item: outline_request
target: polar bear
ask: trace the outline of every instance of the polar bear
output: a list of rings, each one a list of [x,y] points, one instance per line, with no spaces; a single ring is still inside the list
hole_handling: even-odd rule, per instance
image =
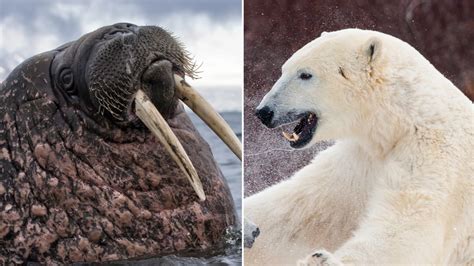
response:
[[[471,101],[410,45],[392,36],[374,31],[355,29],[347,29],[324,34],[297,51],[282,67],[282,75],[258,106],[256,114],[265,125],[271,128],[299,120],[293,133],[282,132],[293,148],[305,148],[321,140],[335,139],[335,144],[315,157],[311,163],[300,170],[289,179],[245,199],[245,215],[259,226],[260,234],[252,248],[244,250],[246,265],[281,264],[294,264],[299,260],[300,265],[390,264],[474,264],[474,109]]]

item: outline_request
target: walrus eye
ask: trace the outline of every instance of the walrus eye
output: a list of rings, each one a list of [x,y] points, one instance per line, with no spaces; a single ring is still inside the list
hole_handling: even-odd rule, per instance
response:
[[[304,80],[308,80],[312,78],[312,75],[308,73],[301,73],[299,77],[300,79]]]
[[[69,68],[66,68],[62,69],[59,75],[59,84],[66,92],[70,94],[74,94],[75,93],[75,89],[73,85],[73,83],[74,83],[72,70]]]

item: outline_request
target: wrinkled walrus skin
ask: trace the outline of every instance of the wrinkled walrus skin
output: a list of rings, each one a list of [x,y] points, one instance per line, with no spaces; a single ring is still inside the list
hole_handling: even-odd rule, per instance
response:
[[[143,58],[145,54],[160,54],[159,59],[171,60],[174,73],[186,74],[185,60],[180,61],[149,43],[165,34],[159,27],[138,27],[128,24],[118,24],[99,29],[59,48],[30,58],[17,67],[1,85],[0,98],[0,265],[30,262],[57,264],[77,262],[107,261],[144,256],[158,256],[175,252],[217,250],[222,247],[225,230],[236,223],[235,212],[230,191],[214,159],[209,146],[196,130],[171,88],[156,82],[147,88],[140,76],[153,59]],[[127,110],[113,115],[88,92],[94,82],[110,89],[114,83],[119,78],[118,84],[133,93],[138,87],[158,91],[152,100],[165,117],[185,149],[200,176],[207,199],[201,202],[181,171],[154,136]],[[107,59],[113,60],[114,73],[107,72]],[[102,47],[117,47],[105,57]],[[169,97],[162,96],[161,89],[168,90]],[[92,80],[92,75],[111,75]],[[142,48],[142,53],[134,53],[136,47]],[[98,69],[102,63],[103,68],[94,74],[92,69]],[[67,68],[65,79],[61,72]],[[121,55],[112,53],[122,51]],[[122,71],[119,76],[113,74]]]

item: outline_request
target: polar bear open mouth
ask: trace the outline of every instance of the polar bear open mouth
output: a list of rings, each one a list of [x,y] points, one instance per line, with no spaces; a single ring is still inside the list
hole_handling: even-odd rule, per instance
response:
[[[306,112],[294,129],[292,134],[288,133],[284,131],[282,133],[284,137],[290,142],[290,146],[294,148],[300,148],[304,146],[309,143],[313,136],[317,125],[318,119],[317,115],[311,112]]]

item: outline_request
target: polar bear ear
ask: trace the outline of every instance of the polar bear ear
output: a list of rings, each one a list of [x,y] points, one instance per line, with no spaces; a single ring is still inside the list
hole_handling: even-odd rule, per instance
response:
[[[320,37],[324,36],[329,33],[325,31],[323,31],[322,33],[321,31]]]
[[[368,58],[369,63],[373,63],[377,61],[380,57],[381,56],[382,48],[381,41],[377,37],[373,37],[369,39],[364,46],[365,52]]]

